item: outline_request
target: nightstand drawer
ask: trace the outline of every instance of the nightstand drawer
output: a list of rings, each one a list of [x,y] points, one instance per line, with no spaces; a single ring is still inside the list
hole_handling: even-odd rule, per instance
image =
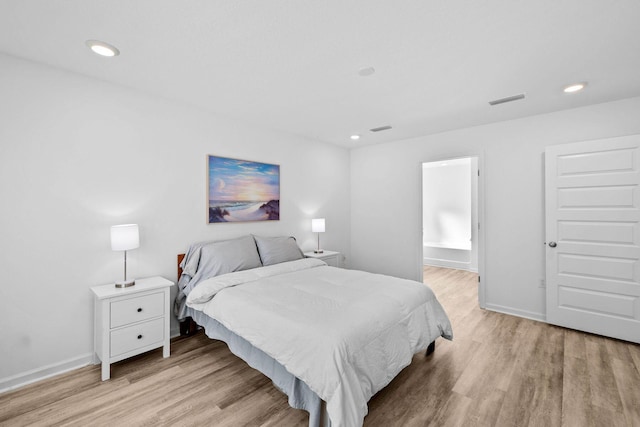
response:
[[[111,343],[110,357],[114,357],[126,353],[157,343],[161,343],[164,338],[164,331],[163,318],[153,320],[124,328],[118,330],[112,331],[110,335]]]
[[[304,252],[305,257],[310,258],[314,258],[322,260],[330,266],[339,268],[342,267],[341,260],[342,256],[340,252],[326,250],[321,253],[311,252]]]
[[[328,256],[321,258],[320,258],[330,266],[335,267],[339,267],[338,256],[336,255],[330,255],[332,256]]]
[[[114,328],[164,315],[164,291],[134,298],[112,302],[110,307],[111,317],[110,327]]]

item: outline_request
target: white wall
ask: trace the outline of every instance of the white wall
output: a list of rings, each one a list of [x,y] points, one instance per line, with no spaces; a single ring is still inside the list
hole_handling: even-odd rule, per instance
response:
[[[543,155],[545,146],[557,144],[640,133],[640,97],[625,100],[460,130],[403,141],[354,149],[351,153],[351,267],[420,280],[421,216],[420,187],[422,162],[480,154],[485,191],[484,201],[485,269],[483,278],[486,288],[486,308],[538,319],[545,318],[545,289],[538,286],[544,275]]]
[[[326,217],[328,231],[322,235],[323,247],[349,254],[349,153],[343,149],[219,118],[203,111],[71,73],[0,55],[0,272],[0,389],[88,362],[93,348],[93,312],[91,286],[109,283],[122,276],[122,253],[110,251],[109,226],[132,222],[140,224],[141,247],[129,253],[129,269],[133,277],[160,275],[176,281],[176,254],[186,250],[190,242],[231,237],[249,233],[266,235],[295,234],[303,249],[312,250],[316,238],[310,230],[311,217]],[[206,158],[207,153],[281,165],[281,221],[238,224],[206,224]]]
[[[471,158],[466,158],[443,162],[431,162],[423,165],[423,175],[422,180],[423,190],[423,240],[425,244],[431,244],[441,247],[449,247],[470,249],[471,229]]]

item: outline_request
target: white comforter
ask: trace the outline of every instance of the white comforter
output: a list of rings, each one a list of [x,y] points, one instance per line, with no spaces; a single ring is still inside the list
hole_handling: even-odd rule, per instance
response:
[[[325,401],[333,427],[360,427],[367,412],[367,401],[378,391],[385,386],[405,367],[410,364],[413,354],[424,350],[438,336],[452,338],[451,324],[430,288],[417,282],[352,270],[334,268],[317,259],[305,259],[224,275],[202,281],[188,296],[187,305],[205,313],[279,362],[292,374],[302,380]]]

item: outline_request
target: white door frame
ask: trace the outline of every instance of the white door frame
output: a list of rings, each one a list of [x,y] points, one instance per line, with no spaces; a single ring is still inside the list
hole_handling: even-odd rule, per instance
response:
[[[478,222],[479,230],[477,230],[478,266],[478,272],[480,279],[478,286],[478,301],[480,308],[485,309],[486,293],[486,283],[488,283],[485,268],[485,232],[486,228],[485,221],[485,179],[484,152],[457,154],[449,156],[441,156],[425,159],[418,163],[420,182],[419,188],[420,192],[418,199],[420,204],[418,208],[421,213],[419,217],[419,223],[417,227],[418,232],[415,234],[417,242],[416,245],[417,249],[417,280],[423,282],[423,238],[422,234],[423,224],[423,217],[422,213],[423,205],[423,178],[422,167],[423,163],[449,161],[457,159],[473,157],[477,158],[479,175],[478,177],[477,200]]]

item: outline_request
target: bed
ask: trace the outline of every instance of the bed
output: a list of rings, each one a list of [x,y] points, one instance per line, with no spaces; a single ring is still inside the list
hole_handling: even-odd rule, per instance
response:
[[[430,289],[422,283],[359,271],[330,267],[321,260],[305,257],[292,237],[243,236],[232,240],[197,243],[191,246],[184,257],[179,257],[179,290],[174,309],[179,320],[190,318],[203,328],[208,337],[226,342],[232,352],[270,378],[276,386],[287,395],[290,406],[309,411],[309,427],[356,427],[362,425],[370,398],[389,383],[402,369],[410,364],[413,355],[422,351],[433,351],[437,337],[452,339],[452,329],[448,317]]]

